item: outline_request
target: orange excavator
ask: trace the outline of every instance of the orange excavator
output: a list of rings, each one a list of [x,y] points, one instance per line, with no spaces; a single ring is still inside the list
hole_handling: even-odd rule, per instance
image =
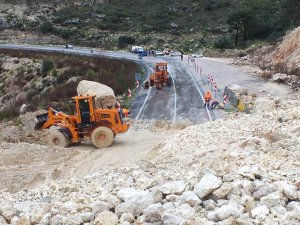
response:
[[[167,63],[159,62],[161,63],[156,63],[154,67],[154,71],[150,76],[149,80],[144,81],[143,86],[146,89],[150,88],[148,87],[151,86],[156,86],[156,87],[159,91],[164,85],[171,86],[172,82],[172,78],[169,75],[167,68]]]
[[[117,134],[126,132],[129,128],[129,124],[123,122],[124,115],[121,110],[112,107],[104,109],[104,108],[95,108],[95,96],[77,96],[72,98],[73,101],[76,107],[75,115],[69,115],[63,112],[59,112],[50,107],[47,113],[36,116],[35,121],[35,130],[47,129],[55,125],[59,129],[53,129],[48,137],[48,144],[66,147],[71,143],[79,143],[86,137],[90,138],[95,146],[99,148],[109,147],[113,142],[114,138]]]

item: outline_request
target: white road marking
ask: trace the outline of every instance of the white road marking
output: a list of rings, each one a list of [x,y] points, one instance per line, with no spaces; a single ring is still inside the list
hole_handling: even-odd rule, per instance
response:
[[[172,80],[172,82],[174,89],[174,93],[175,97],[173,98],[175,98],[174,109],[174,114],[173,123],[177,122],[176,121],[177,104],[177,99],[176,88],[175,81],[172,75],[170,74],[172,73],[169,73]],[[170,65],[168,65],[171,70],[172,66]]]
[[[145,105],[150,95],[152,88],[151,86],[150,89],[149,89],[146,97],[140,110],[135,119],[136,120],[138,120],[139,117],[144,108]],[[152,74],[152,69],[147,65],[147,66],[150,70]]]
[[[188,72],[194,83],[204,103],[205,101],[205,100],[200,90],[200,89],[197,84],[194,77],[187,66],[182,62],[181,62],[184,66]],[[206,105],[206,110],[209,117],[210,121],[212,121],[212,119],[209,111],[207,106]]]

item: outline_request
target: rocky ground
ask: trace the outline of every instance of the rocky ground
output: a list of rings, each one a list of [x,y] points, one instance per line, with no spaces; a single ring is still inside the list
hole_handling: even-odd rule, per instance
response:
[[[14,193],[12,188],[2,190],[0,196],[0,224],[96,224],[173,224],[298,224],[300,220],[300,163],[299,139],[300,117],[300,106],[297,98],[286,102],[284,99],[258,98],[255,105],[255,114],[231,114],[227,118],[204,124],[188,127],[181,131],[176,130],[140,159],[123,166],[109,165],[96,169],[83,176],[73,176],[66,179],[55,179],[55,171],[49,175],[52,179],[45,180],[32,188],[20,188]],[[6,154],[15,149],[24,149],[28,152],[32,151],[35,157],[16,158],[19,169],[29,163],[38,164],[35,160],[40,154],[45,155],[40,163],[45,165],[66,162],[69,156],[76,153],[75,149],[52,148],[35,144],[18,143],[14,144],[2,143],[0,152]],[[166,134],[165,130],[171,129],[169,124],[147,124],[161,136]],[[142,135],[144,125],[138,123],[134,129]],[[95,159],[91,164],[97,164],[99,159]],[[5,173],[0,177],[6,177]]]

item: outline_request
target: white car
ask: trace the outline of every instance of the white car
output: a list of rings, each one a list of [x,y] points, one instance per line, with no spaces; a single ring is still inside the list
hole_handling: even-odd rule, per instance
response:
[[[161,51],[156,51],[155,54],[157,56],[164,56],[165,54]]]
[[[74,48],[74,46],[69,44],[68,43],[65,47],[65,48],[72,49]]]
[[[203,53],[202,52],[199,52],[192,54],[192,57],[195,58],[202,58],[203,57]]]
[[[181,56],[181,52],[173,51],[170,53],[170,56]]]

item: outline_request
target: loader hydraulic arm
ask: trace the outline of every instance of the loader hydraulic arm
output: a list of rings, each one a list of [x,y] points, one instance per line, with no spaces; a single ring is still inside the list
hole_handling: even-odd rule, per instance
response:
[[[42,114],[37,116],[35,120],[35,130],[40,130],[47,129],[54,125],[59,125],[70,123],[72,122],[68,120],[70,116],[62,112],[57,111],[52,108],[48,108],[48,113]]]

